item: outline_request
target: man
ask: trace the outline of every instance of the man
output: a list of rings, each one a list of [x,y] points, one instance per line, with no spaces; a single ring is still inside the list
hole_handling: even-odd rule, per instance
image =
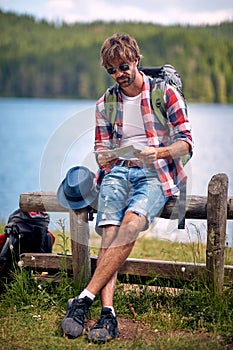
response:
[[[176,89],[167,84],[164,93],[164,98],[168,120],[166,127],[162,127],[156,118],[150,103],[151,78],[140,72],[138,68],[141,57],[140,51],[135,39],[127,35],[114,34],[103,43],[101,50],[102,64],[118,85],[112,92],[117,94],[117,111],[116,120],[112,121],[107,108],[109,90],[99,99],[96,105],[96,126],[95,147],[99,169],[97,179],[100,189],[97,218],[97,229],[102,229],[102,240],[96,270],[88,285],[80,295],[68,302],[67,313],[62,322],[62,327],[64,334],[71,338],[76,338],[82,334],[84,326],[84,320],[96,295],[100,293],[102,309],[99,321],[90,331],[87,336],[90,341],[102,343],[115,338],[119,333],[117,320],[113,304],[113,300],[118,270],[129,255],[140,232],[146,229],[153,220],[158,215],[170,196],[177,192],[186,179],[180,159],[182,155],[188,154],[192,148],[192,139],[189,122],[186,113],[185,103]],[[117,158],[110,153],[100,151],[135,144],[140,151],[135,151],[131,159]]]

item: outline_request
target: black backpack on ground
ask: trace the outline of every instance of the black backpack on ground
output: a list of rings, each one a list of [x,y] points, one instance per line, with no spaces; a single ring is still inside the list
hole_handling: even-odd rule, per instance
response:
[[[49,215],[45,212],[23,212],[20,208],[12,213],[9,217],[8,222],[5,227],[4,232],[6,236],[6,240],[4,244],[0,253],[0,272],[5,269],[11,267],[13,262],[18,262],[20,254],[29,252],[32,253],[51,253],[52,251],[53,240],[52,236],[48,230],[48,226],[50,221]]]

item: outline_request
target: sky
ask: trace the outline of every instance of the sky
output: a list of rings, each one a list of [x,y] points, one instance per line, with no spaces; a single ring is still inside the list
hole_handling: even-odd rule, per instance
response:
[[[0,9],[6,12],[10,11],[19,14],[26,14],[31,15],[39,20],[44,19],[48,21],[72,23],[77,22],[91,22],[97,20],[109,21],[113,20],[118,21],[134,21],[158,23],[164,25],[179,24],[183,25],[190,24],[196,25],[205,24],[217,24],[224,21],[233,21],[233,0],[163,0],[165,1],[152,0],[81,0],[0,0]]]

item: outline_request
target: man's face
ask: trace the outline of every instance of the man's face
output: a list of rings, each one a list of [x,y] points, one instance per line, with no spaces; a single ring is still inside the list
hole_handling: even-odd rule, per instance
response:
[[[112,78],[117,82],[122,89],[129,87],[135,80],[136,76],[137,62],[131,63],[127,63],[115,61],[111,66],[107,67],[107,70],[110,75],[111,73]]]

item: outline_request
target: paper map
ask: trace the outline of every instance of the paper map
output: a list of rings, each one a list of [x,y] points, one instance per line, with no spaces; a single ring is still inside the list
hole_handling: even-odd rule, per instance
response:
[[[120,148],[104,150],[94,151],[95,154],[110,154],[116,157],[116,158],[120,158],[127,159],[136,158],[135,154],[133,153],[136,151],[141,151],[144,147],[145,146],[137,145],[129,145],[131,146],[120,147]]]

